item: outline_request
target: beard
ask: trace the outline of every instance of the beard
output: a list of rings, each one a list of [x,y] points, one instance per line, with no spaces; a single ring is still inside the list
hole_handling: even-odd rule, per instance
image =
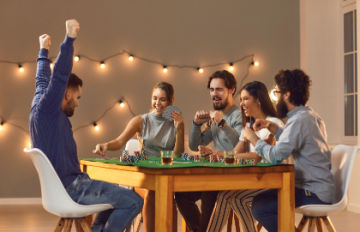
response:
[[[216,104],[217,103],[213,103],[213,106],[214,110],[221,110],[225,109],[228,104],[228,99],[226,99],[225,102],[220,102]],[[216,97],[213,97],[213,101],[215,98]]]
[[[277,116],[280,118],[284,118],[286,117],[288,112],[288,108],[287,108],[286,104],[283,99],[283,98],[282,94],[276,106],[277,112]]]
[[[66,105],[64,109],[63,110],[67,117],[69,117],[73,116],[75,107],[74,101],[72,100],[70,100]]]

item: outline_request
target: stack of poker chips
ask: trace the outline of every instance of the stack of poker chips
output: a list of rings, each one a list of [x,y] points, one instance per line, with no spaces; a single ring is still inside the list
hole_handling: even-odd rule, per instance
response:
[[[182,153],[181,156],[183,160],[188,161],[194,161],[194,156],[193,155],[189,155],[186,153]]]
[[[222,156],[217,155],[213,154],[212,154],[210,155],[209,156],[209,161],[212,162],[224,162],[224,157]]]
[[[183,160],[187,161],[191,161],[200,162],[200,155],[196,154],[192,155],[190,155],[186,153],[182,153],[181,156]]]
[[[147,160],[147,156],[143,154],[142,155],[139,151],[135,151],[134,154],[136,155],[129,155],[127,150],[124,150],[122,154],[121,156],[120,154],[120,162],[127,163],[135,163],[139,161],[140,160]]]
[[[238,160],[237,158],[237,163],[240,164],[241,164],[248,165],[246,164],[254,165],[255,163],[255,159],[247,159],[239,158]]]

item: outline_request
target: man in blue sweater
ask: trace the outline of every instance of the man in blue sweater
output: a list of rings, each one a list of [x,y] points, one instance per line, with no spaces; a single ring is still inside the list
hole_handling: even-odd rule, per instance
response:
[[[110,183],[91,180],[86,173],[81,172],[77,155],[76,143],[73,137],[72,126],[68,118],[73,115],[75,109],[79,104],[82,88],[82,80],[74,74],[71,73],[74,47],[73,49],[73,43],[77,36],[80,26],[76,20],[72,19],[66,21],[66,36],[64,41],[60,47],[60,51],[55,63],[52,74],[50,68],[50,61],[48,58],[48,53],[51,41],[49,35],[46,34],[39,36],[40,48],[36,78],[36,90],[32,105],[30,116],[30,134],[33,147],[41,149],[48,157],[67,191],[74,201],[86,205],[90,204],[107,203],[112,204],[114,208],[109,210],[104,211],[98,214],[92,227],[92,231],[122,231],[130,224],[132,220],[142,210],[143,200],[134,192]]]

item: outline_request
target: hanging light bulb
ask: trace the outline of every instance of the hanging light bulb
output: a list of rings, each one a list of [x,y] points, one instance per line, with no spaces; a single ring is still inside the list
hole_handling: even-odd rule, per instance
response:
[[[77,62],[80,60],[80,56],[78,55],[77,54],[74,58],[74,61]]]
[[[166,65],[163,65],[163,72],[166,73],[168,72],[168,69]]]
[[[229,63],[229,65],[228,69],[230,72],[234,71],[234,68],[233,63]]]
[[[250,63],[254,66],[257,67],[259,66],[259,61],[255,60]]]
[[[204,69],[200,67],[198,67],[197,70],[199,73],[203,73],[204,71]]]
[[[0,123],[0,131],[2,131],[4,127],[4,122],[5,124],[4,120],[1,120]]]
[[[270,97],[273,102],[277,102],[278,100],[278,98],[275,93],[276,89],[275,88],[271,90],[270,93]]]
[[[100,129],[99,125],[95,122],[93,122],[93,126],[95,131],[99,131]]]
[[[123,108],[125,107],[125,103],[123,99],[120,99],[118,102],[120,107]]]
[[[105,63],[106,62],[102,61],[100,63],[100,68],[104,69],[105,67]]]
[[[18,64],[18,68],[19,72],[23,73],[24,72],[24,68],[23,68],[22,64]]]
[[[134,56],[131,54],[130,53],[128,59],[130,62],[134,61]]]

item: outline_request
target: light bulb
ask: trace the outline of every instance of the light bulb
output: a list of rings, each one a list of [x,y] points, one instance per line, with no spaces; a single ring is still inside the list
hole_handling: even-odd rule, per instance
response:
[[[128,59],[130,62],[134,61],[134,56],[133,55],[129,55]]]
[[[197,69],[199,73],[203,73],[204,71],[204,69],[199,67]]]
[[[100,63],[100,68],[104,69],[105,67],[105,63],[106,62],[102,61]]]
[[[78,55],[77,54],[74,58],[74,61],[77,62],[80,60],[80,56]]]
[[[125,107],[125,103],[121,98],[118,102],[120,107],[123,108]]]
[[[54,66],[54,64],[51,60],[50,67],[52,70]]]
[[[20,63],[18,66],[19,72],[22,72],[20,73],[24,72],[24,69],[22,65]]]
[[[277,102],[278,100],[278,98],[275,93],[276,89],[275,88],[271,90],[270,93],[270,97],[273,102]]]
[[[100,129],[99,125],[95,122],[93,122],[94,129],[95,131],[99,131]]]
[[[256,68],[257,67],[259,66],[259,61],[254,61],[253,64]]]
[[[166,65],[164,65],[163,68],[163,72],[166,73],[168,72],[168,69]]]
[[[233,63],[229,63],[229,65],[228,70],[232,72],[234,69]]]
[[[2,121],[0,124],[0,131],[2,131],[4,126]]]

